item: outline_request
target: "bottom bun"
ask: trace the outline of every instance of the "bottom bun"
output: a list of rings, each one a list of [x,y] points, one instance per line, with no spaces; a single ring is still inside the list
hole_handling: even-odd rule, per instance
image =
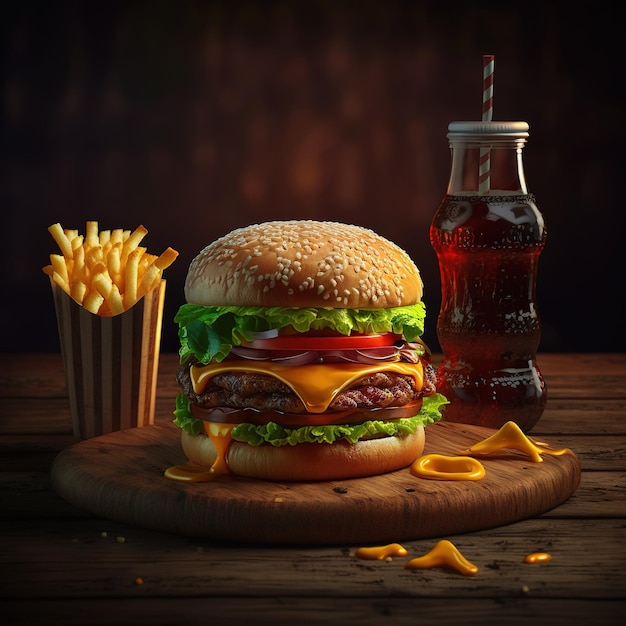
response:
[[[277,447],[269,445],[252,446],[248,444],[234,441],[230,445],[227,454],[228,465],[232,473],[246,477],[277,481],[319,481],[361,477],[391,472],[408,466],[423,453],[425,441],[424,427],[420,426],[414,434],[401,437],[394,436],[363,440],[353,444],[343,441],[332,444],[320,443],[306,443]],[[197,465],[210,467],[216,459],[216,450],[210,438],[203,433],[193,436],[183,432],[181,441],[183,450],[189,461]]]

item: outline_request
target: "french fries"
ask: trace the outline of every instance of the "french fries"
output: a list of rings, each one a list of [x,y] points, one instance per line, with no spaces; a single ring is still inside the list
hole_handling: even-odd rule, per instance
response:
[[[147,248],[139,245],[148,232],[142,224],[133,231],[120,229],[99,231],[98,221],[87,221],[85,235],[79,235],[77,230],[65,229],[58,223],[51,225],[48,230],[59,247],[60,254],[50,254],[50,265],[43,267],[43,271],[69,295],[91,313],[106,316],[116,315],[130,308],[148,292],[159,284],[164,270],[176,260],[179,252],[169,247],[159,256],[148,253]]]

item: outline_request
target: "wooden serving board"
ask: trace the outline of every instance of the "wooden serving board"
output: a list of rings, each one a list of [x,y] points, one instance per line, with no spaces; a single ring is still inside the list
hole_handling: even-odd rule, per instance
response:
[[[538,515],[562,503],[575,491],[580,481],[580,465],[575,455],[543,456],[544,462],[535,463],[518,450],[507,450],[481,459],[487,475],[480,481],[429,480],[413,476],[408,468],[381,476],[317,483],[281,483],[227,476],[203,483],[181,483],[164,478],[164,472],[168,467],[186,462],[180,446],[180,429],[170,424],[142,427],[101,436],[72,445],[57,456],[52,466],[52,484],[59,495],[77,507],[102,517],[151,529],[203,538],[241,542],[283,544],[377,544],[448,535],[490,528]],[[441,422],[427,428],[425,453],[456,454],[496,432],[483,427]]]

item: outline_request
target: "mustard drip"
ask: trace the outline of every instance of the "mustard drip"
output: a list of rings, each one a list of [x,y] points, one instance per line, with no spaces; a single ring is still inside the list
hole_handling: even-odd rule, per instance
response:
[[[405,569],[423,569],[439,567],[443,567],[452,569],[466,576],[474,576],[478,571],[478,567],[467,560],[449,540],[440,540],[433,548],[430,552],[420,557],[409,560],[405,565]]]
[[[397,543],[394,543],[383,546],[369,547],[362,547],[357,549],[355,554],[356,558],[378,560],[391,560],[391,557],[398,556],[406,556],[408,553],[404,547]]]
[[[485,477],[485,467],[477,460],[467,456],[446,456],[439,454],[427,454],[416,459],[410,467],[410,472],[414,475],[423,478],[435,480],[479,480]]]
[[[204,421],[203,423],[206,433],[210,438],[216,450],[216,458],[210,468],[189,462],[186,464],[173,466],[165,470],[164,474],[166,478],[180,482],[207,482],[219,476],[231,473],[228,466],[227,457],[228,449],[232,440],[231,432],[234,425],[230,424],[222,424]]]
[[[551,450],[546,444],[534,441],[525,435],[516,423],[509,421],[502,426],[495,434],[475,444],[468,449],[460,452],[462,454],[472,455],[473,454],[488,455],[503,449],[516,449],[527,454],[533,462],[543,462],[542,454],[557,456],[568,454],[575,455],[570,449],[566,448],[555,450]]]
[[[205,421],[203,422],[206,434],[209,436],[216,450],[217,456],[208,472],[214,475],[222,475],[230,473],[226,457],[228,449],[232,441],[231,432],[234,426],[233,424],[223,424]]]

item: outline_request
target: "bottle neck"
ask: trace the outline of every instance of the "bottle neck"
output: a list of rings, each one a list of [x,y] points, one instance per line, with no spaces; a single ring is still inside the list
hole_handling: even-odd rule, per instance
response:
[[[452,159],[452,164],[448,186],[448,195],[516,195],[528,193],[522,158],[522,153],[528,137],[528,124],[524,122],[450,122],[448,129],[448,137]]]
[[[450,145],[452,161],[450,178],[447,191],[448,195],[515,195],[528,193],[524,172],[522,154],[526,139],[522,137],[500,137],[492,135],[489,136],[466,136],[462,138],[450,138]]]

